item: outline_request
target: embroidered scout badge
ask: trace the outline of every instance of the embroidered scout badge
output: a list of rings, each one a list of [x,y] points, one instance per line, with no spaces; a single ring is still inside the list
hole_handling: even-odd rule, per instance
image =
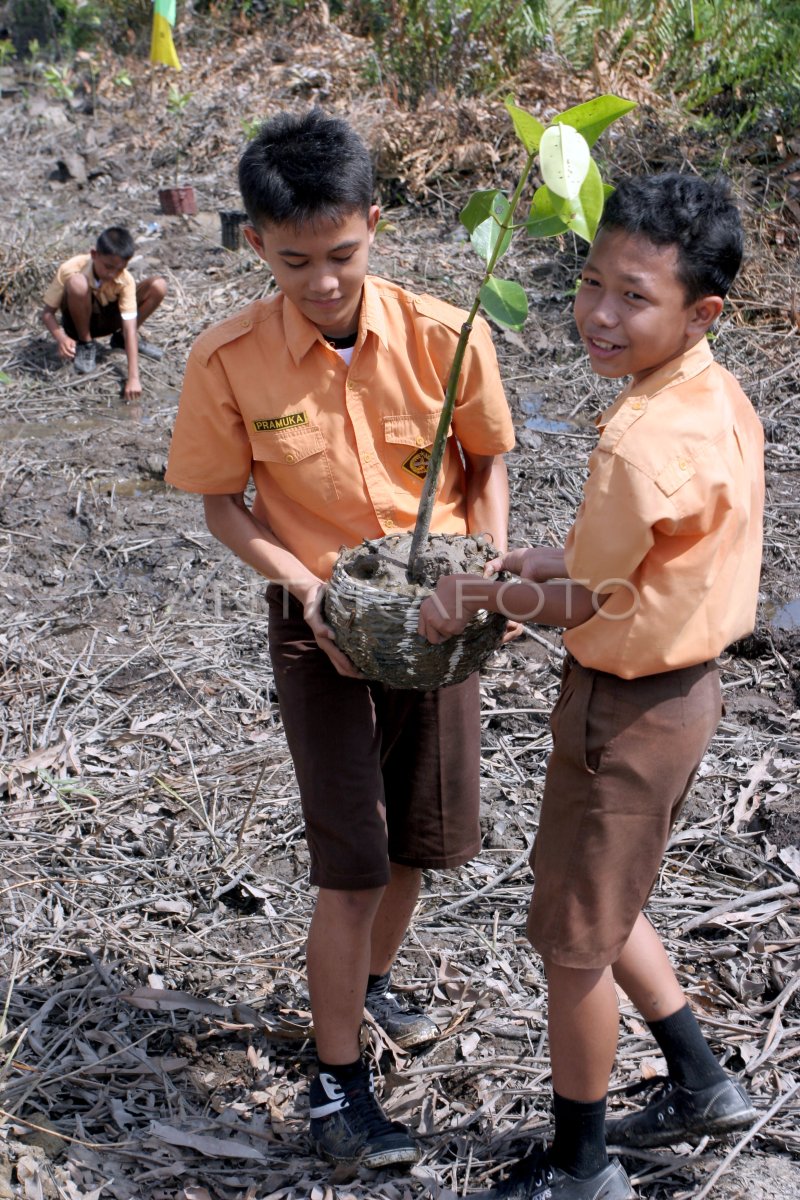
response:
[[[280,417],[256,419],[253,423],[255,431],[260,432],[278,431],[308,424],[308,417],[306,412],[302,411],[295,413],[290,413]]]
[[[430,451],[425,448],[420,449],[415,449],[403,463],[402,467],[404,471],[421,480],[425,479],[431,455]]]

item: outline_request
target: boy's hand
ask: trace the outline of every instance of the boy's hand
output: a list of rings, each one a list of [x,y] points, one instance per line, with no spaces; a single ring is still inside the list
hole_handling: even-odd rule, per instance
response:
[[[555,578],[562,578],[566,575],[563,550],[545,546],[516,548],[489,562],[484,569],[484,576],[488,577],[502,571],[539,583],[544,583]]]
[[[357,679],[364,679],[365,677],[342,650],[336,646],[332,628],[326,622],[323,615],[323,604],[325,592],[325,585],[322,583],[304,607],[304,619],[311,629],[319,648],[327,655],[339,675]]]
[[[461,633],[478,610],[486,605],[488,595],[486,586],[481,579],[473,574],[454,574],[441,577],[437,582],[435,594],[426,598],[420,607],[418,633],[433,644],[439,644]]]
[[[125,385],[123,394],[126,401],[131,401],[139,398],[142,393],[142,387],[138,375],[130,375],[127,380]]]
[[[62,331],[56,337],[59,357],[66,361],[74,360],[76,349],[76,341]]]

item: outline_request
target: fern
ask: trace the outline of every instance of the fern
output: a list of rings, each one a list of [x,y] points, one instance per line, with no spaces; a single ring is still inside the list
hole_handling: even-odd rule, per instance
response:
[[[555,43],[562,55],[583,69],[600,59],[619,67],[633,67],[652,78],[656,86],[671,90],[694,113],[733,122],[739,132],[765,116],[791,126],[800,120],[800,0],[634,0],[626,5],[618,0],[598,0],[593,6],[571,0],[549,0],[549,14]]]

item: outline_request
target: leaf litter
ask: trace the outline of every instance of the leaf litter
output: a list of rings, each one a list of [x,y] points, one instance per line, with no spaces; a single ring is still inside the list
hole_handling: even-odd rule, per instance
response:
[[[536,825],[561,658],[558,635],[531,625],[525,638],[499,651],[482,674],[483,852],[465,869],[429,875],[395,971],[397,989],[426,1004],[442,1035],[421,1053],[405,1054],[371,1021],[363,1032],[389,1114],[415,1128],[424,1156],[409,1175],[327,1169],[312,1156],[307,1133],[307,1087],[315,1056],[304,974],[304,939],[312,903],[296,786],[281,727],[267,651],[262,584],[209,537],[197,499],[164,490],[163,471],[186,349],[202,327],[272,286],[259,262],[220,246],[217,210],[234,208],[234,162],[243,142],[238,118],[321,99],[358,121],[376,153],[379,184],[394,231],[377,240],[373,270],[460,303],[474,290],[475,270],[456,219],[469,190],[515,173],[513,138],[489,102],[434,97],[412,115],[362,88],[357,69],[365,45],[338,30],[298,24],[277,44],[235,39],[212,58],[188,51],[187,161],[201,199],[198,218],[168,218],[155,211],[155,189],[171,155],[162,76],[128,62],[144,97],[134,125],[110,83],[113,63],[101,77],[94,113],[22,90],[1,101],[0,123],[15,170],[0,186],[10,220],[0,236],[0,368],[12,383],[0,387],[0,588],[7,616],[0,634],[0,820],[3,977],[0,1006],[0,1196],[168,1200],[366,1200],[464,1196],[487,1185],[550,1126],[545,991],[541,965],[524,937],[530,881],[526,858]],[[772,154],[736,145],[727,164],[745,211],[751,251],[716,335],[715,351],[753,398],[767,430],[768,504],[762,596],[756,632],[722,659],[726,713],[665,858],[650,910],[716,1053],[747,1082],[760,1116],[754,1131],[719,1142],[628,1155],[625,1162],[646,1200],[798,1196],[800,929],[798,631],[772,619],[796,598],[798,526],[797,182],[783,166],[798,149],[777,143]],[[513,543],[561,540],[578,505],[594,417],[614,393],[588,372],[571,328],[570,299],[580,249],[570,240],[513,246],[507,267],[527,287],[532,311],[522,335],[496,335],[520,442],[510,458]],[[145,396],[135,411],[120,402],[121,360],[104,353],[90,381],[62,368],[35,317],[42,288],[56,264],[122,215],[138,237],[135,272],[164,271],[171,287],[149,335],[168,350],[162,363],[142,363]],[[613,172],[668,168],[709,171],[712,149],[661,109],[637,81],[641,110],[607,152]],[[518,102],[544,117],[599,90],[545,58],[514,84]],[[621,994],[621,1034],[611,1105],[624,1104],[623,1089],[663,1067],[643,1022]],[[86,181],[53,176],[65,140],[87,165]],[[633,94],[622,79],[603,89]]]

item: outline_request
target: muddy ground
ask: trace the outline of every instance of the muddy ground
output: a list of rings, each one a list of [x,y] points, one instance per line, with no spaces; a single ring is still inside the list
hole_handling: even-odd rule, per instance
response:
[[[536,825],[560,655],[558,636],[540,628],[497,653],[483,673],[483,853],[467,869],[430,876],[396,972],[398,985],[429,1005],[443,1037],[423,1053],[404,1057],[373,1028],[366,1031],[391,1113],[417,1129],[425,1156],[412,1175],[331,1176],[311,1155],[305,1127],[306,1082],[313,1065],[303,973],[303,939],[311,902],[297,796],[271,682],[261,582],[210,538],[197,499],[165,488],[163,473],[187,349],[200,328],[271,288],[267,270],[248,253],[221,247],[219,210],[235,208],[234,171],[243,118],[317,98],[360,121],[377,155],[388,231],[376,242],[373,270],[452,301],[467,302],[478,274],[457,222],[458,207],[491,170],[509,179],[514,165],[501,111],[443,101],[411,116],[356,88],[358,45],[335,30],[305,30],[186,54],[180,86],[193,91],[181,168],[198,190],[198,217],[164,217],[155,192],[172,174],[165,75],[130,62],[131,93],[113,81],[122,64],[108,62],[95,94],[61,101],[28,77],[7,88],[0,109],[7,168],[2,180],[0,371],[0,566],[2,923],[6,1010],[0,1018],[0,1196],[179,1199],[468,1196],[549,1127],[542,968],[523,937],[529,879],[524,858]],[[791,154],[765,136],[764,146],[728,147],[727,161],[746,212],[751,252],[714,346],[754,400],[767,430],[768,511],[762,596],[756,633],[722,660],[727,712],[668,854],[652,910],[715,1049],[747,1082],[760,1113],[753,1137],[627,1158],[642,1197],[777,1200],[800,1195],[798,988],[800,977],[798,763],[798,442],[797,189]],[[614,392],[587,372],[569,314],[580,249],[568,241],[513,248],[507,268],[528,290],[532,311],[523,334],[495,334],[519,439],[510,459],[513,543],[561,540],[578,502],[594,416]],[[58,261],[89,246],[99,228],[121,221],[137,235],[136,274],[165,273],[171,292],[149,328],[166,358],[141,364],[145,395],[134,408],[120,398],[125,356],[104,351],[90,380],[62,365],[37,316],[42,290]],[[617,169],[712,169],[718,147],[645,105],[609,152]],[[587,96],[593,87],[548,63],[532,67],[517,92],[540,117]],[[616,1091],[660,1068],[652,1046],[625,998]]]

